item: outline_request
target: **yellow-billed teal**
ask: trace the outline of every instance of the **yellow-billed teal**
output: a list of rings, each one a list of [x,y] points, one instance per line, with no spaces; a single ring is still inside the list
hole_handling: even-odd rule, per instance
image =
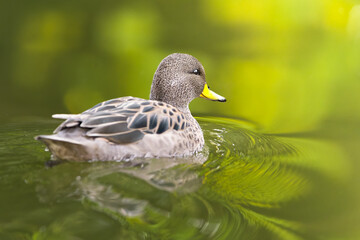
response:
[[[66,120],[56,128],[53,135],[40,135],[35,138],[45,143],[55,159],[76,161],[99,160],[103,161],[112,160],[125,160],[137,157],[160,157],[189,156],[202,149],[204,145],[203,133],[198,123],[193,117],[189,109],[189,102],[198,97],[216,101],[225,102],[225,98],[210,90],[205,79],[205,72],[201,63],[193,56],[186,54],[174,53],[163,59],[155,72],[151,88],[150,100],[131,97],[123,97],[110,100],[100,103],[80,114],[56,114],[52,117]]]

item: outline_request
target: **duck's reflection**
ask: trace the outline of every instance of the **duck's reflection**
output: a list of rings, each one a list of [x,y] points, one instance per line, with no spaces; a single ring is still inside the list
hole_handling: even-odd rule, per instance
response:
[[[37,182],[36,189],[39,198],[41,202],[54,202],[64,201],[64,199],[77,199],[89,203],[94,207],[98,208],[106,209],[126,217],[133,217],[142,215],[145,207],[150,203],[164,209],[168,208],[169,200],[174,194],[179,195],[194,192],[201,186],[201,177],[196,170],[208,159],[208,151],[206,147],[205,150],[191,157],[185,158],[173,158],[137,159],[127,162],[99,162],[83,163],[57,162],[52,160],[47,163],[47,168],[28,178],[29,182],[33,181]]]

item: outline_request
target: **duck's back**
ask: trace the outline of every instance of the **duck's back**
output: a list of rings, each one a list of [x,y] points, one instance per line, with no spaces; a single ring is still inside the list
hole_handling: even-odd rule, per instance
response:
[[[62,159],[75,161],[98,160],[118,160],[129,159],[137,157],[166,157],[190,155],[202,149],[204,142],[202,132],[200,127],[194,118],[189,114],[185,114],[181,112],[176,108],[168,104],[158,101],[129,97],[124,97],[106,101],[99,104],[80,114],[57,114],[52,117],[57,118],[66,120],[55,130],[53,135],[46,135],[38,136],[37,139],[43,141],[48,147],[56,159]]]

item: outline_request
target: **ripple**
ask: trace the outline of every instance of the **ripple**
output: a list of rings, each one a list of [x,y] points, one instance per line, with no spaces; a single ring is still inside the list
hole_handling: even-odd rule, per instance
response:
[[[346,166],[339,163],[340,155],[332,145],[259,133],[252,125],[233,120],[213,118],[202,118],[198,120],[202,127],[206,142],[204,150],[193,157],[185,158],[136,159],[129,162],[114,162],[66,163],[47,168],[43,164],[49,157],[49,153],[44,152],[43,148],[32,139],[40,125],[16,125],[14,131],[8,132],[3,129],[2,139],[7,141],[0,149],[2,153],[0,164],[2,182],[13,186],[14,179],[21,180],[34,190],[38,201],[45,206],[50,206],[58,212],[65,212],[64,220],[53,220],[43,232],[59,229],[73,237],[77,237],[76,232],[68,229],[72,218],[83,219],[82,215],[91,216],[88,220],[80,220],[76,223],[91,232],[87,225],[100,218],[104,226],[115,229],[126,229],[126,232],[119,232],[112,238],[120,238],[130,234],[155,239],[299,239],[306,226],[287,214],[296,210],[287,206],[307,196],[315,186],[314,176],[327,176],[342,179],[346,176]],[[333,167],[318,162],[313,157],[328,153]],[[77,203],[74,213],[67,212],[65,207],[71,203]],[[345,169],[341,174],[335,175],[334,168]],[[31,218],[36,219],[36,213],[29,210]],[[7,228],[11,229],[13,223],[8,223]],[[287,207],[286,213],[280,211]],[[39,208],[40,212],[49,210]],[[55,212],[54,219],[59,219]]]

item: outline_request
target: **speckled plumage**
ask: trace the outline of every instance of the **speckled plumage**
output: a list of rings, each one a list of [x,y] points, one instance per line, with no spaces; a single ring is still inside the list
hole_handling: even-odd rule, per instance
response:
[[[53,118],[66,119],[63,123],[58,126],[53,135],[45,135],[37,136],[36,139],[44,142],[52,153],[55,159],[62,159],[76,161],[99,160],[103,161],[131,159],[137,157],[166,157],[191,155],[203,148],[204,140],[202,131],[196,120],[192,117],[188,105],[194,98],[199,97],[203,90],[206,82],[204,69],[200,62],[189,54],[171,54],[162,61],[155,73],[151,89],[150,100],[131,97],[123,97],[102,102],[80,114],[54,114]]]

